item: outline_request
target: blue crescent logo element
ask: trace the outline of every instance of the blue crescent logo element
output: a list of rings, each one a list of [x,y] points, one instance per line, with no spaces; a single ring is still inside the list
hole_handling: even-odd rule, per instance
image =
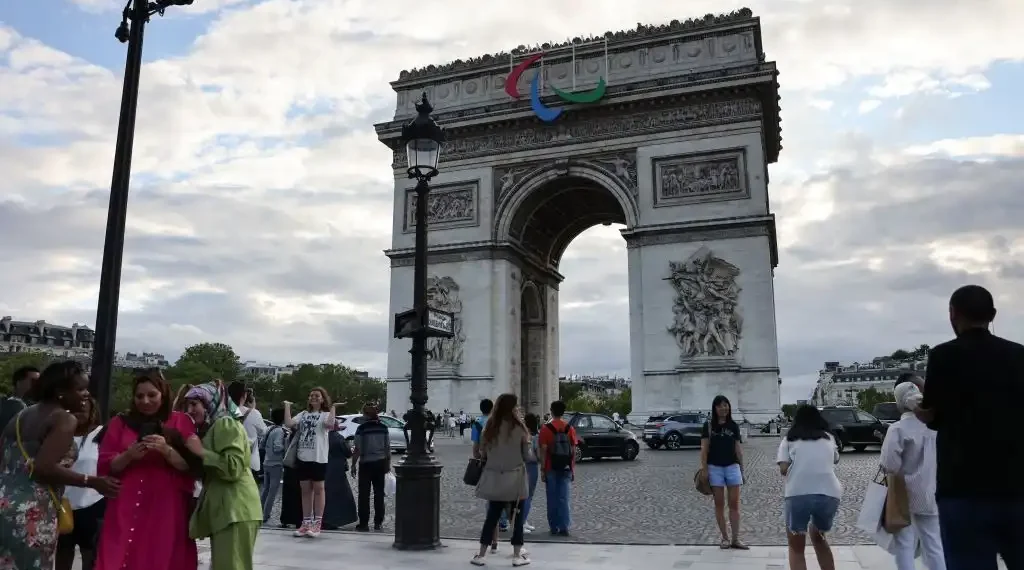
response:
[[[544,106],[540,99],[540,90],[539,86],[540,72],[538,72],[531,81],[530,96],[531,107],[538,118],[545,122],[553,122],[562,114],[563,108],[552,108]]]

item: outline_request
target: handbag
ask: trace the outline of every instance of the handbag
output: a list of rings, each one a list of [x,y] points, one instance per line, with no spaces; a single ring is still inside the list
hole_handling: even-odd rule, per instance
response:
[[[694,485],[696,490],[701,494],[705,496],[709,496],[712,495],[712,491],[707,471],[703,469],[698,469],[694,476]]]
[[[297,461],[298,433],[294,433],[290,440],[282,461],[283,465],[291,469],[295,468]]]
[[[479,484],[485,462],[484,460],[475,458],[470,458],[463,476],[463,482],[467,485],[476,487]]]
[[[74,531],[74,524],[73,511],[70,502],[67,498],[58,498],[52,486],[47,485],[47,490],[56,509],[57,513],[57,530],[60,535],[67,535]],[[20,427],[21,411],[16,418],[16,438],[19,449],[29,468],[30,477],[34,470],[34,460],[27,453],[24,448],[21,437]]]
[[[860,512],[857,520],[856,527],[865,532],[873,535],[881,528],[888,492],[888,484],[883,470],[880,467],[872,480],[866,487]]]
[[[882,522],[884,529],[892,535],[911,525],[909,502],[905,479],[899,475],[890,474],[886,476],[888,490]]]

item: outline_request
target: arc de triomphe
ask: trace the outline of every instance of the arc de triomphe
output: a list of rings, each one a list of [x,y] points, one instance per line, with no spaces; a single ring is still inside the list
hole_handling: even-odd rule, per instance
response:
[[[773,279],[777,258],[775,220],[769,209],[767,164],[777,160],[781,145],[776,63],[764,61],[759,20],[745,9],[736,13],[606,34],[602,39],[574,41],[403,72],[392,85],[398,96],[394,120],[375,126],[380,140],[394,150],[395,197],[390,302],[392,313],[412,308],[414,181],[407,179],[405,154],[399,140],[401,125],[415,116],[414,104],[426,93],[448,135],[429,199],[429,269],[432,304],[456,313],[456,337],[430,341],[428,409],[476,412],[479,399],[513,391],[527,410],[541,412],[558,396],[558,298],[560,257],[576,235],[597,224],[623,224],[628,256],[632,420],[644,420],[650,412],[709,407],[714,394],[725,394],[751,422],[779,414],[779,381]],[[406,409],[409,395],[409,340],[391,338],[388,359],[388,409]]]

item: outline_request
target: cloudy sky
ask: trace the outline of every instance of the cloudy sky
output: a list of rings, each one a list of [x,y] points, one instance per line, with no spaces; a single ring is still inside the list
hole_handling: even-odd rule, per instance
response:
[[[197,0],[192,7],[173,9],[147,27],[119,326],[119,350],[158,350],[174,358],[184,345],[207,340],[230,342],[244,358],[266,361],[341,361],[383,375],[387,342],[389,262],[380,252],[390,244],[392,185],[389,151],[376,141],[371,124],[391,118],[395,100],[388,84],[401,70],[547,41],[740,8],[715,0],[680,3],[597,0],[523,0],[482,4],[469,0]],[[776,276],[779,346],[786,401],[806,396],[823,360],[860,361],[901,347],[939,343],[950,336],[945,307],[950,291],[967,281],[985,284],[998,298],[997,332],[1018,340],[1024,337],[1024,221],[1024,118],[1019,97],[1024,87],[1024,3],[1017,0],[753,0],[748,4],[762,19],[765,52],[781,68],[784,150],[771,171],[771,202],[779,221],[780,261]],[[113,38],[122,5],[113,0],[7,0],[0,5],[0,266],[4,278],[0,314],[61,323],[93,322],[125,48]],[[561,371],[628,374],[625,248],[615,228],[594,228],[573,242],[562,265]]]

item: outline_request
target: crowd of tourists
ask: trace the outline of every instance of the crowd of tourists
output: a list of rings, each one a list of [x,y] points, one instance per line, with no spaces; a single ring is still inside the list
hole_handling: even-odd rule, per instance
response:
[[[255,545],[260,526],[267,522],[279,492],[282,496],[281,523],[296,527],[295,536],[317,537],[322,527],[337,528],[361,520],[357,529],[368,530],[369,490],[375,490],[375,523],[378,530],[384,518],[384,480],[391,467],[388,430],[379,420],[375,405],[368,404],[351,448],[336,430],[335,407],[322,387],[311,390],[305,409],[294,415],[291,401],[270,413],[275,425],[268,430],[251,394],[241,382],[227,385],[219,380],[182,388],[174,398],[160,370],[140,371],[133,380],[131,408],[101,425],[95,400],[89,395],[87,375],[77,362],[54,363],[41,372],[28,366],[14,372],[13,394],[0,405],[0,532],[0,570],[71,570],[78,550],[83,570],[195,570],[198,565],[197,539],[209,539],[211,567],[220,570],[252,570]],[[349,473],[359,478],[360,502],[357,508],[346,477]],[[264,481],[261,493],[258,473]]]

